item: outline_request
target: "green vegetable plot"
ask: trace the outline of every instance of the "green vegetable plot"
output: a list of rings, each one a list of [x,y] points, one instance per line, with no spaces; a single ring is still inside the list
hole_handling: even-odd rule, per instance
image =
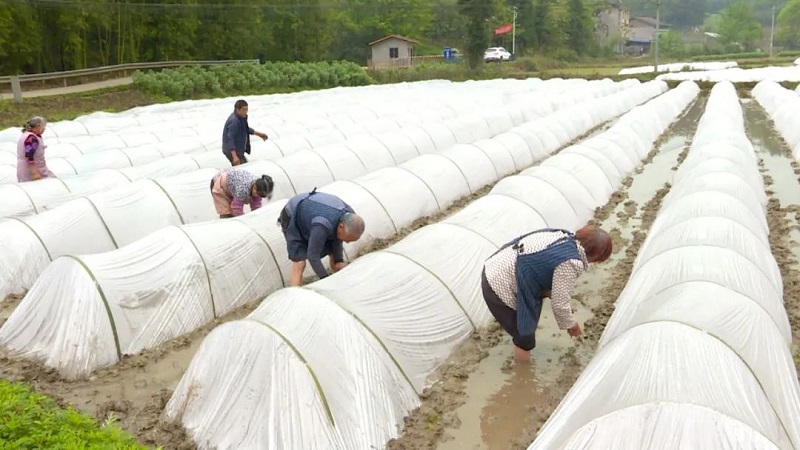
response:
[[[158,72],[150,71],[144,72],[138,71],[133,74],[134,85],[143,91],[153,94],[165,95],[175,100],[202,95],[220,96],[250,93],[266,93],[272,91],[292,91],[296,90],[330,88],[340,86],[358,86],[372,84],[373,81],[362,67],[355,63],[344,61],[330,61],[313,63],[287,62],[267,62],[263,64],[238,64],[203,67],[194,66],[163,70]]]
[[[71,408],[62,409],[51,398],[32,392],[27,386],[0,380],[0,449],[48,449],[52,450],[63,449],[145,449],[146,447],[137,444],[133,438],[113,424],[107,424],[100,426],[89,417]]]

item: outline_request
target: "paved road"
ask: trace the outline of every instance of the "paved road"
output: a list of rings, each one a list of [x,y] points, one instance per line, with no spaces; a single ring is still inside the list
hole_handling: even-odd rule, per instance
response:
[[[74,93],[91,91],[106,88],[128,85],[133,82],[131,77],[120,78],[65,87],[46,89],[31,91],[23,91],[23,99],[28,98],[69,94]],[[12,93],[0,93],[0,100],[6,100],[14,98]]]

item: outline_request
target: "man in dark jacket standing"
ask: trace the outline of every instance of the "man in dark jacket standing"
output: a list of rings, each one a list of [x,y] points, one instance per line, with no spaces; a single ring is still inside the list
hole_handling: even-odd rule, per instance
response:
[[[249,127],[247,115],[248,113],[248,103],[244,100],[240,99],[235,102],[234,111],[227,119],[224,127],[222,141],[222,149],[223,153],[230,162],[234,166],[248,162],[245,153],[249,154],[251,151],[249,135],[253,134],[260,137],[265,141],[268,137],[266,134],[255,130]]]

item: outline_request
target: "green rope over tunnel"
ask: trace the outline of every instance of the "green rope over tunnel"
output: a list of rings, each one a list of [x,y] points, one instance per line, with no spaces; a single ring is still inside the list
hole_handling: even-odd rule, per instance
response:
[[[327,416],[332,426],[335,426],[334,418],[328,401],[324,391],[313,369],[303,355],[294,344],[274,327],[266,323],[252,319],[244,319],[261,325],[267,328],[273,332],[289,347],[305,366],[314,382],[316,388],[321,398]]]
[[[79,258],[73,255],[66,255],[66,257],[74,260],[86,271],[94,283],[100,297],[103,302],[112,331],[118,361],[122,360],[123,353],[122,355],[116,324],[106,296],[99,282],[93,273],[85,263]]]

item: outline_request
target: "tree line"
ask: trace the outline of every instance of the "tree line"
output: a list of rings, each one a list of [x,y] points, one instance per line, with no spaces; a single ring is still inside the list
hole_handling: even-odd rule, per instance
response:
[[[416,48],[417,54],[441,54],[443,46],[463,48],[473,44],[477,55],[490,45],[504,45],[511,49],[510,35],[493,36],[493,29],[512,20],[512,7],[516,7],[519,15],[517,31],[517,53],[521,55],[541,51],[569,55],[582,55],[598,51],[593,42],[592,0],[4,0],[0,5],[0,74],[48,72],[144,61],[177,60],[258,59],[264,61],[296,61],[347,60],[364,64],[369,56],[369,42],[389,34],[399,34],[422,41]]]

